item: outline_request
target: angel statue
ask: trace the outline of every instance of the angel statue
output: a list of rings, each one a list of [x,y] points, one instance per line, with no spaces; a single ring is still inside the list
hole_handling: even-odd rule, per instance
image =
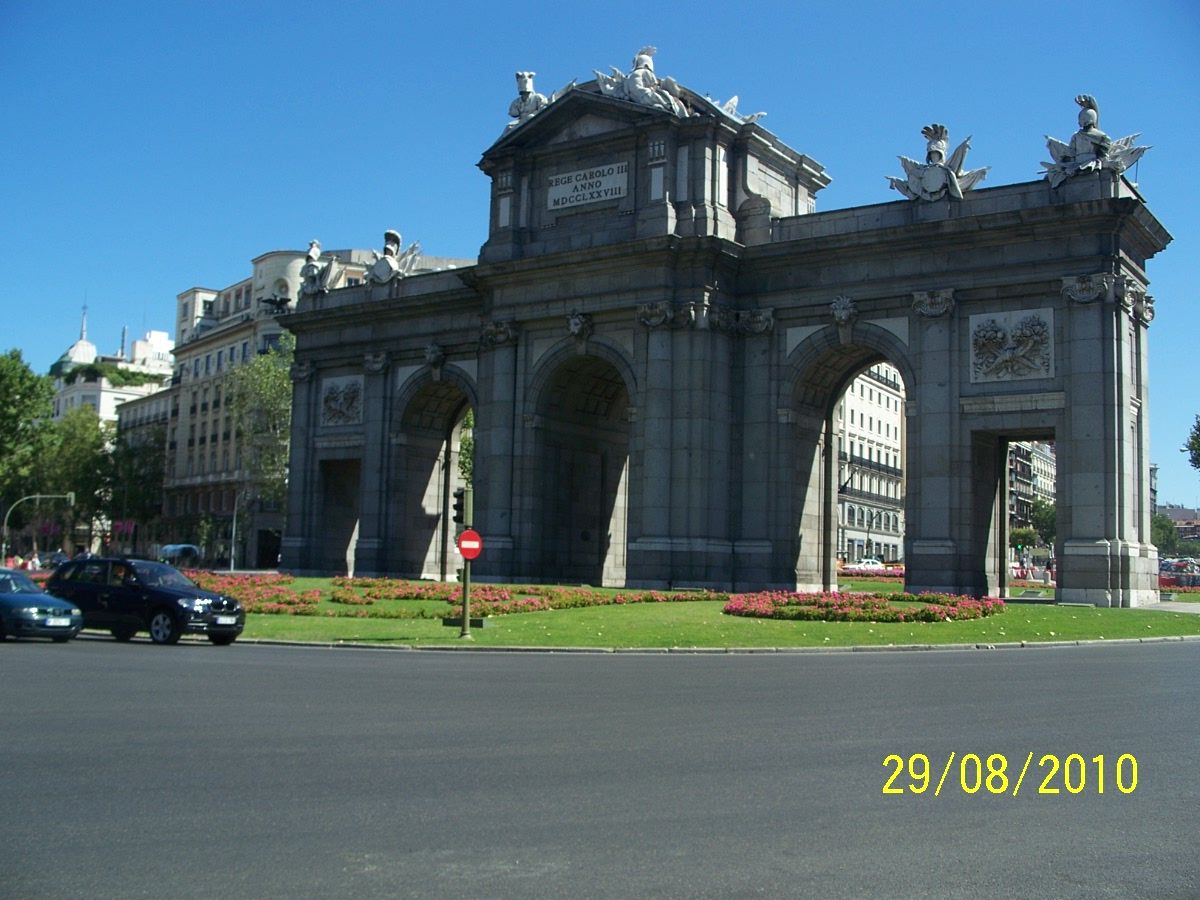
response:
[[[906,179],[888,176],[891,187],[899,191],[909,199],[938,200],[948,196],[961,201],[964,192],[970,190],[983,180],[990,167],[966,171],[963,167],[970,144],[970,136],[954,150],[947,163],[945,155],[948,145],[948,129],[943,125],[934,123],[921,130],[927,141],[926,163],[922,165],[914,160],[902,156],[898,157],[906,173]]]
[[[385,245],[383,255],[373,251],[375,261],[366,274],[367,279],[376,284],[387,283],[397,276],[402,277],[412,273],[420,256],[420,245],[416,241],[401,253],[402,239],[400,233],[389,229],[384,234]]]
[[[646,46],[639,50],[633,61],[633,70],[627,75],[615,67],[611,67],[612,76],[595,70],[601,93],[672,113],[685,118],[690,114],[682,101],[678,84],[671,77],[659,79],[654,72],[653,57],[657,52],[654,46]]]
[[[1139,160],[1150,147],[1134,147],[1133,143],[1141,135],[1135,134],[1114,141],[1098,128],[1099,107],[1091,95],[1078,95],[1074,101],[1081,107],[1078,119],[1080,128],[1067,144],[1047,135],[1047,145],[1054,162],[1042,162],[1046,177],[1052,187],[1058,187],[1068,178],[1077,174],[1108,169],[1120,174]]]

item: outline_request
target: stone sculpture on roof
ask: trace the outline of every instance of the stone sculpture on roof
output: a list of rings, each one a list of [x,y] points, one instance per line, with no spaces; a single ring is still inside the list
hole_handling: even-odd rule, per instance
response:
[[[509,114],[515,120],[508,124],[507,128],[513,128],[523,123],[547,106],[549,102],[545,95],[535,92],[533,84],[533,79],[536,73],[531,71],[519,71],[515,73],[518,90],[518,97],[510,103]]]
[[[300,271],[301,283],[299,292],[301,297],[319,296],[339,286],[344,271],[335,259],[331,259],[324,263],[321,262],[321,246],[319,241],[314,239],[310,243],[305,262]]]
[[[970,190],[983,180],[990,166],[968,171],[963,168],[970,145],[970,136],[956,148],[947,161],[948,129],[943,125],[935,123],[924,128],[921,134],[927,138],[926,164],[922,164],[903,156],[898,157],[906,173],[906,178],[887,176],[891,186],[910,199],[932,201],[948,197],[961,200],[964,192]]]
[[[604,95],[627,100],[646,106],[666,111],[685,118],[690,114],[682,101],[679,86],[672,78],[659,78],[654,72],[653,57],[657,51],[654,46],[645,46],[635,55],[632,72],[626,74],[616,67],[611,67],[612,76],[594,70],[599,87]]]
[[[506,130],[514,128],[524,123],[546,108],[575,87],[576,83],[574,79],[548,98],[534,90],[533,79],[537,73],[530,71],[519,71],[515,73],[519,96],[511,102],[508,113],[513,119],[507,126]]]
[[[366,274],[367,279],[376,284],[385,284],[397,277],[402,278],[413,272],[420,257],[420,246],[418,242],[413,243],[401,253],[402,238],[399,232],[388,229],[384,236],[385,245],[383,255],[374,251],[375,261]]]
[[[1054,162],[1043,162],[1046,177],[1052,187],[1058,187],[1067,179],[1079,174],[1107,169],[1119,174],[1137,162],[1150,147],[1134,147],[1134,141],[1141,135],[1136,133],[1114,141],[1098,128],[1098,104],[1092,95],[1079,95],[1074,99],[1081,109],[1078,117],[1079,129],[1067,144],[1047,135],[1047,146]]]

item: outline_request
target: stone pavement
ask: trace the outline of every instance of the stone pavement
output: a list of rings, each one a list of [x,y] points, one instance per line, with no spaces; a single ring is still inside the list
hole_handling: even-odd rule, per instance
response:
[[[1168,601],[1161,602],[1147,605],[1141,608],[1152,610],[1159,610],[1173,612],[1200,614],[1200,603],[1194,602]]]

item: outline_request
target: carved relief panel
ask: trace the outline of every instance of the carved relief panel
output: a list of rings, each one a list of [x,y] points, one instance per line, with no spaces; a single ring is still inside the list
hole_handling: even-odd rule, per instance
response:
[[[970,316],[970,337],[971,383],[984,383],[1049,378],[1054,376],[1054,353],[1053,310],[1048,308]]]
[[[328,377],[321,380],[321,401],[320,422],[321,426],[335,426],[360,425],[363,420],[363,378],[359,375]]]

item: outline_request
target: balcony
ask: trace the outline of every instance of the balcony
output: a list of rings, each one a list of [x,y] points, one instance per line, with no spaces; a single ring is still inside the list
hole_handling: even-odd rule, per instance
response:
[[[867,501],[890,510],[903,510],[903,498],[894,498],[872,492],[848,487],[839,489],[839,497]]]
[[[862,374],[869,378],[894,390],[898,391],[902,390],[902,385],[897,381],[876,373],[869,369]]]
[[[840,461],[847,462],[854,467],[898,478],[903,476],[903,470],[857,455],[849,455],[840,450],[838,456]]]

